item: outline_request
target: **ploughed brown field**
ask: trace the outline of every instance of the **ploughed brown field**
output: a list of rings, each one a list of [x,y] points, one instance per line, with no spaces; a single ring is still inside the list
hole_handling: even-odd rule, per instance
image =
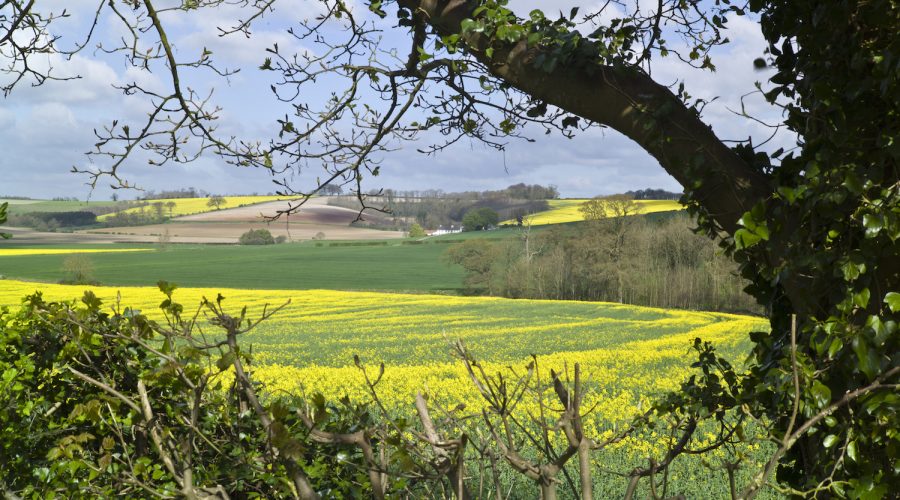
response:
[[[177,217],[164,224],[102,228],[79,231],[72,233],[49,233],[17,228],[7,231],[15,233],[17,244],[83,243],[88,244],[121,242],[156,243],[167,232],[172,243],[236,243],[240,235],[251,229],[267,228],[275,237],[283,235],[293,241],[313,239],[318,233],[324,233],[327,240],[361,240],[403,238],[405,233],[398,231],[385,231],[349,225],[357,216],[357,212],[346,208],[327,205],[327,198],[313,198],[304,205],[299,213],[270,222],[265,219],[288,207],[288,201],[278,201]],[[388,224],[389,218],[381,214],[367,213],[364,217],[367,222]]]

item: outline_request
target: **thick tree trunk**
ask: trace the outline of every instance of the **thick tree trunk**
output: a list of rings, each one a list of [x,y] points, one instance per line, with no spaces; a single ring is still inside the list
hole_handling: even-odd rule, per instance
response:
[[[748,165],[717,137],[708,126],[700,120],[695,111],[687,107],[666,87],[657,83],[639,69],[614,68],[597,64],[589,68],[560,64],[550,74],[536,69],[532,63],[541,50],[528,46],[525,41],[511,44],[488,40],[479,34],[470,34],[465,38],[469,51],[495,75],[527,94],[588,120],[613,128],[633,140],[658,160],[662,167],[680,182],[723,228],[731,234],[738,228],[737,222],[743,213],[771,193],[766,176]],[[459,33],[461,20],[470,18],[477,3],[464,0],[399,0],[400,5],[421,13],[428,23],[442,35]],[[491,58],[486,53],[489,43],[493,50]]]

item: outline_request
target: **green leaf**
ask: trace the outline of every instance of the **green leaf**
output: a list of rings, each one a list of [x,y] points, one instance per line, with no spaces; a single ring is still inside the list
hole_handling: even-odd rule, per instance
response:
[[[840,267],[845,280],[850,281],[856,280],[860,275],[865,273],[867,268],[865,262],[858,262],[858,256],[855,260],[852,256],[850,259],[843,263]]]
[[[825,448],[830,448],[834,446],[838,441],[839,440],[838,436],[834,435],[835,434],[831,434],[827,436],[826,436],[824,440],[823,439],[823,444]]]
[[[741,249],[750,248],[763,239],[747,229],[742,229],[736,230],[734,237],[737,249]]]
[[[166,295],[171,298],[172,294],[177,287],[177,285],[163,280],[159,280],[157,284],[158,288]]]
[[[884,227],[884,218],[879,214],[865,214],[863,217],[863,224],[865,228],[865,234],[867,238],[875,238]]]
[[[839,338],[834,338],[831,343],[828,349],[828,354],[829,358],[834,358],[837,353],[843,346],[843,341]]]
[[[217,359],[216,365],[219,370],[223,371],[229,368],[233,364],[236,358],[234,351],[229,350],[222,355],[218,361]]]
[[[852,343],[853,349],[859,361],[858,366],[859,370],[867,376],[870,380],[874,378],[879,368],[879,355],[877,351],[871,348],[866,340],[863,336],[857,336]]]
[[[811,387],[810,391],[815,401],[818,408],[823,408],[829,404],[831,400],[831,393],[830,389],[819,381],[817,379]]]
[[[93,293],[93,292],[89,290],[84,292],[84,294],[81,300],[91,311],[98,311],[103,301]]]
[[[890,292],[885,295],[884,302],[887,304],[891,311],[895,313],[900,312],[900,293],[894,292]]]

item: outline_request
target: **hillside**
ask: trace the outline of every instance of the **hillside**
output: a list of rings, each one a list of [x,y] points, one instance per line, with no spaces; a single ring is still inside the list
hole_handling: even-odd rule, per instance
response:
[[[215,210],[205,205],[206,198],[183,199],[182,204],[174,207],[173,212],[175,216],[164,223],[89,229],[82,232],[92,234],[129,235],[138,241],[155,242],[164,234],[174,243],[236,243],[241,235],[250,229],[266,229],[276,237],[283,236],[290,241],[299,241],[326,238],[330,240],[361,240],[402,238],[404,233],[397,231],[385,231],[350,225],[357,218],[357,212],[349,209],[327,205],[327,198],[311,198],[298,213],[271,222],[267,219],[276,215],[278,211],[287,209],[290,203],[287,199],[275,197],[227,197],[225,208]],[[378,215],[367,215],[366,219],[379,220]],[[230,203],[237,205],[229,208]]]
[[[552,209],[530,215],[528,218],[534,226],[575,222],[585,220],[578,208],[590,199],[560,199],[547,201]],[[635,200],[641,209],[640,214],[646,214],[682,210],[685,208],[675,200]],[[502,224],[515,224],[516,220],[507,220]]]
[[[216,208],[208,206],[209,198],[205,197],[197,198],[182,198],[141,200],[146,206],[129,208],[120,213],[154,212],[154,204],[162,203],[162,215],[172,217],[216,211]],[[223,209],[228,209],[269,202],[290,199],[282,196],[224,196]],[[114,214],[106,214],[97,218],[101,221],[111,218]]]

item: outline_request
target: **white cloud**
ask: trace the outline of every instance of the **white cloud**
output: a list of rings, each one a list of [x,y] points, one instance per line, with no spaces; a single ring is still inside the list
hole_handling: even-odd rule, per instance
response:
[[[84,76],[79,81],[53,82],[39,88],[22,87],[0,105],[0,147],[5,153],[0,168],[4,178],[3,191],[33,196],[77,195],[86,179],[67,173],[72,165],[86,166],[90,161],[82,155],[95,141],[91,130],[115,119],[140,120],[149,108],[145,98],[123,96],[109,84],[132,82],[165,94],[171,85],[162,65],[150,73],[126,66],[120,58],[85,52],[68,61],[54,60],[56,68]],[[399,151],[385,155],[381,177],[367,180],[369,187],[383,186],[404,189],[440,188],[446,191],[501,188],[517,182],[556,184],[565,196],[591,196],[648,187],[678,189],[677,183],[652,158],[630,140],[610,130],[594,129],[569,140],[556,134],[545,136],[541,130],[530,131],[535,143],[511,140],[507,152],[501,153],[476,143],[461,143],[431,158],[414,151],[428,141],[402,145]],[[268,88],[272,74],[254,70],[264,56],[263,49],[277,42],[282,48],[302,46],[284,31],[290,21],[313,15],[320,6],[319,1],[280,1],[280,10],[261,19],[249,41],[239,34],[220,39],[215,28],[240,18],[238,11],[225,9],[195,13],[173,12],[169,16],[172,38],[187,57],[207,46],[224,65],[248,68],[227,84],[207,70],[185,70],[185,80],[199,92],[215,86],[215,101],[224,104],[220,130],[225,134],[261,136],[264,131],[272,131],[272,118],[292,111],[274,104]],[[691,94],[708,98],[720,96],[705,112],[705,118],[722,138],[744,138],[752,134],[756,143],[769,134],[768,130],[754,122],[734,116],[726,107],[740,108],[739,95],[753,90],[753,81],[767,79],[768,73],[754,72],[752,62],[765,48],[758,26],[749,18],[732,18],[728,34],[733,43],[716,51],[713,58],[719,69],[715,73],[692,70],[674,58],[655,60],[653,78],[668,83],[683,78]],[[155,190],[192,186],[214,192],[273,191],[270,177],[260,170],[233,168],[211,155],[191,164],[152,168],[140,153],[125,164],[124,175],[137,184]],[[756,97],[748,101],[751,113],[777,122],[778,112]],[[512,5],[517,12],[548,7],[549,1],[516,0]],[[309,90],[312,99],[333,89],[332,83],[321,84]],[[312,168],[297,177],[298,182],[309,184],[320,172]],[[579,1],[552,2],[552,16],[559,10],[566,11]],[[406,34],[392,29],[385,34],[390,43],[403,38]],[[101,35],[114,38],[118,32],[111,29]],[[82,21],[87,17],[79,10]]]

